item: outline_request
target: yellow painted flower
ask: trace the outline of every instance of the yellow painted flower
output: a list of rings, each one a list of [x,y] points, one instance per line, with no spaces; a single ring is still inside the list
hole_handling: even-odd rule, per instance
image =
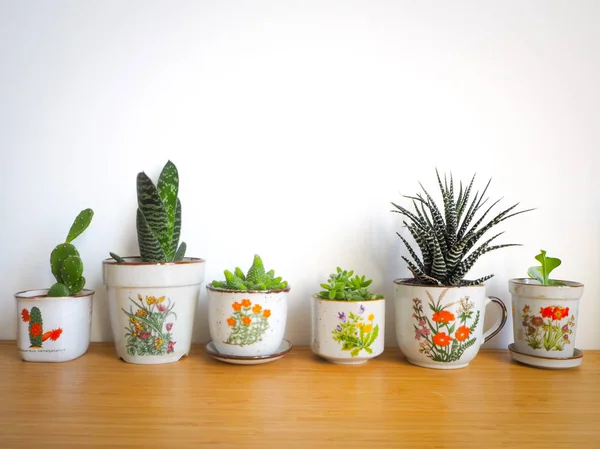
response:
[[[159,337],[155,338],[155,348],[159,350],[163,343],[163,340],[160,338]]]
[[[138,295],[138,300],[142,301],[143,300],[142,295],[138,293],[137,297]]]
[[[369,321],[373,321],[374,319],[374,314],[370,314],[368,317],[368,319]]]
[[[163,302],[165,298],[164,296],[161,297],[156,300],[156,303],[159,304]]]
[[[153,296],[146,298],[148,305],[151,305],[156,303],[156,298]]]
[[[365,333],[369,333],[372,329],[372,324],[368,324],[364,326],[364,331]]]
[[[146,310],[142,309],[138,309],[138,312],[137,310],[136,315],[142,317],[146,317],[148,313]]]
[[[129,319],[130,323],[134,324],[138,321],[133,317],[130,317]]]
[[[528,313],[530,311],[530,307],[527,305],[523,308],[523,312],[526,313]]]
[[[363,322],[360,322],[356,324],[357,329],[358,328],[361,328],[364,324]]]

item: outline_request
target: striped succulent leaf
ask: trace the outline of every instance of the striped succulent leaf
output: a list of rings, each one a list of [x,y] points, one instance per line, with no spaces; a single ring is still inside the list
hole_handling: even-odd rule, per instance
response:
[[[138,173],[137,180],[138,210],[136,219],[139,249],[142,260],[148,262],[169,262],[183,259],[186,249],[185,243],[179,244],[181,228],[181,201],[177,198],[179,183],[177,167],[169,160],[163,168],[156,186],[144,172]]]
[[[514,211],[518,203],[502,211],[486,222],[487,217],[500,200],[496,201],[484,209],[489,200],[485,196],[491,181],[487,182],[482,192],[473,192],[475,174],[465,188],[460,181],[457,198],[455,198],[454,181],[451,175],[442,179],[436,169],[437,179],[443,202],[443,209],[438,207],[432,197],[420,183],[423,193],[403,197],[412,200],[415,213],[408,210],[402,206],[392,203],[396,210],[392,210],[405,216],[408,220],[403,222],[420,250],[421,259],[407,239],[398,233],[412,260],[402,256],[414,278],[413,282],[421,284],[446,285],[479,285],[494,276],[489,275],[473,280],[463,279],[482,255],[498,249],[519,245],[511,244],[490,245],[502,232],[495,235],[472,250],[485,233],[498,224],[510,218],[534,209]]]

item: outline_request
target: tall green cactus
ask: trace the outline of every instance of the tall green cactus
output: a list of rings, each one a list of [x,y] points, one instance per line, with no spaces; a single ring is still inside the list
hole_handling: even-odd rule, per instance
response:
[[[137,192],[138,206],[136,218],[137,233],[141,259],[145,262],[169,262],[182,260],[185,254],[186,248],[186,242],[179,243],[181,228],[181,203],[178,197],[179,180],[177,167],[169,160],[163,168],[156,187],[148,176],[143,171],[137,174]],[[123,258],[114,253],[109,254],[118,262],[123,262]]]
[[[30,312],[29,331],[29,335],[31,347],[42,347],[43,328],[43,324],[41,312],[38,307],[33,307]]]
[[[84,232],[91,223],[94,213],[91,209],[87,208],[79,213],[70,229],[65,242],[56,246],[52,252],[50,258],[51,270],[57,282],[48,291],[47,296],[53,297],[72,296],[79,292],[84,288],[86,280],[83,276],[83,263],[77,250],[71,242]]]

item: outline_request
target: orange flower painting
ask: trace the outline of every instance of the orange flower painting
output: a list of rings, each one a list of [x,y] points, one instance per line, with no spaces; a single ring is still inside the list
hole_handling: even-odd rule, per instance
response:
[[[480,311],[476,310],[474,302],[466,296],[453,303],[442,304],[442,296],[436,300],[427,292],[429,301],[426,307],[420,298],[413,298],[413,311],[415,338],[419,343],[419,352],[434,361],[446,363],[459,361],[467,348],[475,344],[476,338],[473,333],[479,324]]]
[[[231,317],[227,318],[227,324],[230,329],[230,333],[225,343],[234,345],[243,346],[249,345],[261,341],[264,334],[269,327],[268,320],[272,312],[268,309],[263,309],[262,305],[258,304],[252,305],[251,299],[242,299],[241,302],[234,302],[232,305],[233,313]]]
[[[568,345],[572,343],[571,338],[575,324],[575,317],[570,312],[568,307],[554,306],[540,307],[538,316],[532,312],[528,304],[522,309],[521,322],[514,324],[522,326],[519,332],[522,337],[532,349],[543,349],[547,351],[562,351]]]

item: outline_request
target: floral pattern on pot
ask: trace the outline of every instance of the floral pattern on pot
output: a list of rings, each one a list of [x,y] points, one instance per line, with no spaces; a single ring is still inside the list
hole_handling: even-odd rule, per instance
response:
[[[56,341],[61,335],[63,331],[61,327],[44,333],[43,330],[43,323],[41,311],[38,307],[32,307],[30,312],[26,307],[21,310],[21,317],[23,322],[29,323],[29,329],[28,327],[30,343],[31,344],[30,348],[38,349],[42,348],[43,343],[49,339],[52,341]]]
[[[362,349],[369,354],[374,353],[370,346],[374,343],[379,334],[379,325],[373,326],[374,314],[369,314],[366,321],[362,315],[366,309],[361,304],[358,315],[351,312],[347,317],[344,311],[336,313],[340,322],[332,332],[334,341],[341,343],[343,351],[350,351],[351,357],[357,357]]]
[[[126,347],[128,354],[133,356],[154,355],[162,355],[174,352],[174,346],[176,343],[173,339],[171,331],[174,323],[168,317],[173,316],[176,320],[176,315],[172,310],[175,304],[169,300],[165,305],[165,297],[146,296],[145,299],[138,293],[138,302],[130,299],[137,309],[135,313],[131,306],[129,312],[123,309],[122,310],[129,318],[128,328],[126,326]]]
[[[544,349],[547,351],[562,351],[566,345],[571,343],[570,337],[573,332],[573,328],[575,324],[575,318],[573,314],[569,314],[569,308],[556,306],[540,307],[539,314],[533,314],[529,305],[525,305],[522,311],[522,322],[524,338],[528,345],[533,349]]]
[[[252,305],[251,299],[242,299],[241,302],[234,302],[232,305],[234,312],[227,320],[228,325],[232,328],[229,336],[225,343],[240,346],[250,345],[262,341],[263,336],[269,327],[268,320],[271,314],[270,309],[265,309],[259,304]]]
[[[414,327],[416,340],[420,342],[418,351],[435,362],[451,362],[458,361],[466,349],[475,344],[476,338],[471,336],[479,322],[480,314],[479,310],[473,319],[475,304],[466,296],[461,298],[456,312],[458,317],[448,309],[452,304],[441,306],[441,297],[436,303],[431,295],[427,292],[429,299],[428,306],[433,313],[431,321],[424,312],[422,299],[413,298],[413,317],[417,323]]]

